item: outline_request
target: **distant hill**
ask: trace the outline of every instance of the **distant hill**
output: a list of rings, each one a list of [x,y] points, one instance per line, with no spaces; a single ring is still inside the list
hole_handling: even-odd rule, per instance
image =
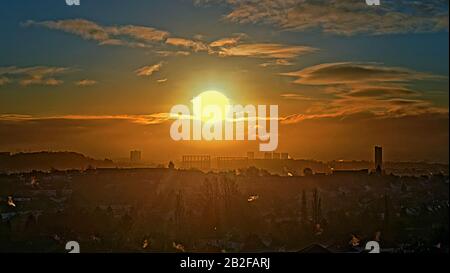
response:
[[[60,170],[77,169],[85,169],[91,167],[116,167],[113,161],[108,159],[102,160],[98,160],[87,157],[82,154],[71,152],[36,152],[34,153],[23,153],[11,154],[11,155],[3,153],[0,156],[0,172],[20,172],[36,170],[46,171],[54,169]]]

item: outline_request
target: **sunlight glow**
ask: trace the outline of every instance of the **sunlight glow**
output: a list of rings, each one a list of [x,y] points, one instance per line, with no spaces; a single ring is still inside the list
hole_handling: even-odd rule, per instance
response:
[[[200,94],[196,97],[193,99],[200,99],[201,101],[201,111],[203,114],[205,108],[209,106],[216,106],[220,108],[223,114],[221,120],[216,117],[208,115],[202,114],[201,120],[204,122],[213,122],[211,123],[219,122],[225,119],[227,111],[227,106],[231,104],[229,100],[225,95],[220,92],[213,90],[208,90],[210,91],[205,91]]]

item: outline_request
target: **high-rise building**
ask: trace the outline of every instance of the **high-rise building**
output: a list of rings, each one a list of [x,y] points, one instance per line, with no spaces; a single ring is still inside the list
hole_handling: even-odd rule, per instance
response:
[[[383,169],[382,152],[382,147],[378,146],[376,146],[375,149],[375,168],[376,172],[381,174],[381,173]]]
[[[130,154],[130,161],[133,163],[137,163],[141,161],[141,151],[134,150],[136,151],[131,151]]]

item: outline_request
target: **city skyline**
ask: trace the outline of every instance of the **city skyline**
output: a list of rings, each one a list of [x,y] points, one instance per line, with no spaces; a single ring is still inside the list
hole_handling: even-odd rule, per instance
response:
[[[10,1],[0,11],[2,38],[0,48],[0,151],[73,151],[97,158],[127,158],[131,150],[140,150],[144,160],[166,161],[180,158],[186,154],[201,154],[240,156],[249,151],[258,151],[257,143],[229,141],[206,141],[176,142],[171,139],[169,112],[173,105],[189,103],[197,95],[208,90],[216,90],[225,95],[233,104],[278,105],[280,114],[279,145],[277,152],[288,152],[294,157],[326,161],[342,159],[369,160],[373,158],[372,146],[383,146],[383,159],[389,161],[423,161],[448,163],[449,116],[448,111],[448,1],[383,1],[380,7],[368,6],[360,0],[332,1],[262,1],[257,5],[250,1],[140,1],[110,1],[82,1],[80,6],[67,6],[64,1]]]

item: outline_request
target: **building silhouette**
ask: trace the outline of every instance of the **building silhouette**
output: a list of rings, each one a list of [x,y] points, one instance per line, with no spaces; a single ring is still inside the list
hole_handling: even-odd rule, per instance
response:
[[[211,156],[207,155],[184,155],[182,158],[182,168],[185,169],[193,169],[206,170],[210,170],[211,168]]]
[[[277,159],[277,160],[281,159],[281,154],[279,153],[274,152],[272,155],[272,159]]]
[[[249,167],[249,158],[247,157],[217,157],[217,169],[222,170],[231,170],[244,169]]]
[[[141,161],[141,157],[142,155],[141,151],[135,150],[130,152],[130,162],[135,163],[137,163]]]
[[[9,159],[11,155],[11,153],[9,152],[0,152],[0,160],[7,159]]]
[[[382,152],[382,147],[380,146],[375,146],[375,169],[376,173],[381,174],[383,169]]]

